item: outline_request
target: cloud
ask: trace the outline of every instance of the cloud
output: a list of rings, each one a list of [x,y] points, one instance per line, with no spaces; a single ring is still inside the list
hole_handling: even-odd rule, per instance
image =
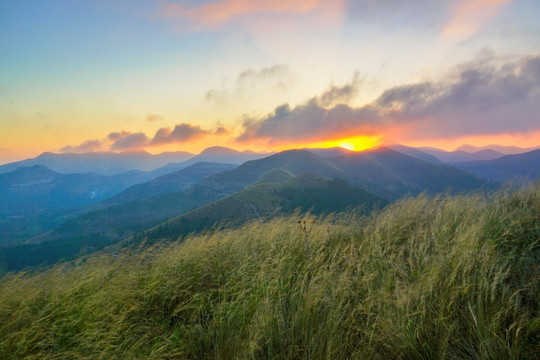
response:
[[[286,13],[293,14],[302,14],[318,8],[325,5],[326,0],[282,0],[264,1],[242,0],[214,0],[202,4],[198,6],[188,7],[179,3],[170,3],[163,7],[162,12],[165,17],[172,18],[188,19],[196,24],[200,28],[213,28],[218,27],[240,16],[261,13],[267,14],[271,13],[280,14]]]
[[[444,28],[442,32],[444,36],[454,38],[465,38],[475,34],[482,25],[495,16],[507,5],[514,1],[512,0],[457,0],[450,3],[450,8],[452,16]]]
[[[361,107],[353,107],[343,104],[326,107],[325,93],[340,93],[339,89],[327,92],[293,108],[286,104],[279,106],[270,114],[262,118],[245,118],[244,130],[236,141],[264,140],[269,144],[328,140],[346,136],[392,134],[408,139],[442,138],[472,135],[519,133],[540,130],[538,115],[540,111],[540,56],[524,58],[498,67],[487,61],[462,65],[442,80],[408,84],[387,89],[374,101]]]
[[[150,140],[145,134],[141,132],[135,133],[131,133],[123,131],[120,133],[113,133],[109,134],[108,138],[114,141],[109,150],[118,150],[139,149],[144,147],[148,145]]]
[[[203,129],[199,126],[194,126],[188,123],[184,123],[175,126],[173,130],[168,127],[159,129],[156,133],[154,137],[151,142],[152,145],[160,144],[173,143],[178,143],[198,139],[205,136],[210,134],[211,132],[208,130]]]
[[[112,132],[108,134],[107,138],[112,141],[115,141],[121,138],[131,134],[130,132],[123,131],[121,132]]]
[[[290,69],[287,65],[279,64],[268,67],[264,67],[258,70],[252,69],[247,69],[243,71],[237,76],[233,89],[224,87],[221,90],[213,89],[208,90],[205,95],[205,100],[219,104],[223,104],[233,95],[240,96],[247,92],[252,93],[258,86],[265,85],[274,88],[278,88],[281,92],[288,87],[292,81],[292,77]]]
[[[209,89],[205,94],[205,100],[218,104],[222,104],[225,103],[228,97],[228,92],[227,90],[223,90]]]
[[[223,126],[218,126],[214,134],[219,136],[223,135],[227,135],[230,134],[230,131]]]
[[[94,152],[102,150],[103,142],[100,140],[87,140],[82,143],[76,146],[73,146],[69,145],[65,146],[60,149],[60,152],[67,153],[79,153]]]
[[[165,119],[161,116],[156,114],[151,113],[147,113],[146,116],[146,120],[150,122],[152,122],[164,120]]]
[[[353,77],[353,79],[350,83],[340,87],[333,85],[328,88],[325,92],[318,97],[318,103],[324,107],[328,107],[332,105],[343,104],[347,103],[357,94],[360,82],[360,77],[358,72],[356,72]]]
[[[251,86],[254,84],[271,79],[286,77],[290,76],[290,68],[286,65],[279,64],[269,67],[264,67],[259,70],[247,69],[240,73],[237,79],[237,83],[239,87],[247,86]]]
[[[350,21],[364,23],[375,23],[385,29],[422,28],[435,28],[444,36],[448,38],[465,38],[475,34],[484,24],[499,13],[503,8],[515,0],[441,0],[437,1],[427,0],[348,0],[347,5],[347,16]]]

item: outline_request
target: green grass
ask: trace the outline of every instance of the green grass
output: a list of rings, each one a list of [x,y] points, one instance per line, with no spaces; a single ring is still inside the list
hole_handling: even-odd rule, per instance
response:
[[[184,243],[161,244],[144,250],[97,254],[38,273],[9,274],[0,279],[0,358],[5,359],[145,359],[350,359],[534,359],[540,357],[540,264],[540,185],[515,192],[500,192],[493,196],[416,197],[394,203],[376,215],[365,217],[352,213],[321,218],[305,217],[299,225],[297,217],[278,218],[267,223],[254,222],[237,229],[190,237]]]

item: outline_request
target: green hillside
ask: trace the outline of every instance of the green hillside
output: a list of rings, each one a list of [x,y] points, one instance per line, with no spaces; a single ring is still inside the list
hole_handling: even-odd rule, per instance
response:
[[[388,359],[536,359],[540,351],[540,185],[513,193],[428,198],[423,196],[401,200],[367,218],[353,213],[316,218],[281,217],[268,222],[253,221],[236,230],[224,230],[192,237],[183,242],[161,243],[141,251],[112,249],[57,265],[44,272],[4,275],[0,280],[0,359]]]
[[[313,174],[302,174],[282,183],[265,183],[252,186],[226,197],[171,219],[146,233],[146,239],[153,242],[165,237],[175,239],[193,232],[211,229],[216,224],[232,227],[240,225],[250,220],[266,219],[296,211],[300,213],[310,212],[317,215],[324,213],[342,212],[349,208],[362,206],[367,213],[375,208],[382,208],[389,202],[350,185],[345,181],[337,179],[332,180]]]
[[[157,195],[174,193],[182,191],[191,186],[195,185],[203,179],[219,172],[232,169],[236,167],[235,165],[216,163],[211,163],[199,162],[183,169],[166,174],[144,183],[131,186],[119,194],[107,199],[95,207],[97,208],[103,208],[120,204],[135,200],[149,198]]]
[[[254,184],[269,183],[280,183],[293,179],[295,175],[286,170],[279,168],[275,168],[270,170],[269,170],[262,174],[257,180]]]

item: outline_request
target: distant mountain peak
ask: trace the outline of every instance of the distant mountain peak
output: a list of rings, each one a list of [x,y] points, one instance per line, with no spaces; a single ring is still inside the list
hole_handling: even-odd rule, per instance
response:
[[[212,146],[214,147],[209,147],[203,150],[200,154],[200,155],[204,155],[231,154],[236,154],[240,153],[239,151],[225,147],[221,146]]]
[[[22,174],[37,174],[41,173],[52,174],[58,174],[58,173],[42,165],[37,164],[35,165],[23,166],[19,167],[13,171],[13,173]]]

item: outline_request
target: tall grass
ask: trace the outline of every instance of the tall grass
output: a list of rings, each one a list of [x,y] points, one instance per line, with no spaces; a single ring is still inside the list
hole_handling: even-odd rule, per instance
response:
[[[38,274],[8,274],[0,280],[0,359],[75,359],[92,358],[115,359],[145,358],[226,359],[532,359],[540,357],[539,283],[540,279],[540,185],[516,192],[499,193],[493,196],[417,197],[396,202],[376,215],[365,217],[350,213],[320,218],[280,218],[269,223],[255,222],[238,229],[191,237],[182,243],[162,244],[139,252],[127,250],[118,254],[104,253],[57,266]]]

